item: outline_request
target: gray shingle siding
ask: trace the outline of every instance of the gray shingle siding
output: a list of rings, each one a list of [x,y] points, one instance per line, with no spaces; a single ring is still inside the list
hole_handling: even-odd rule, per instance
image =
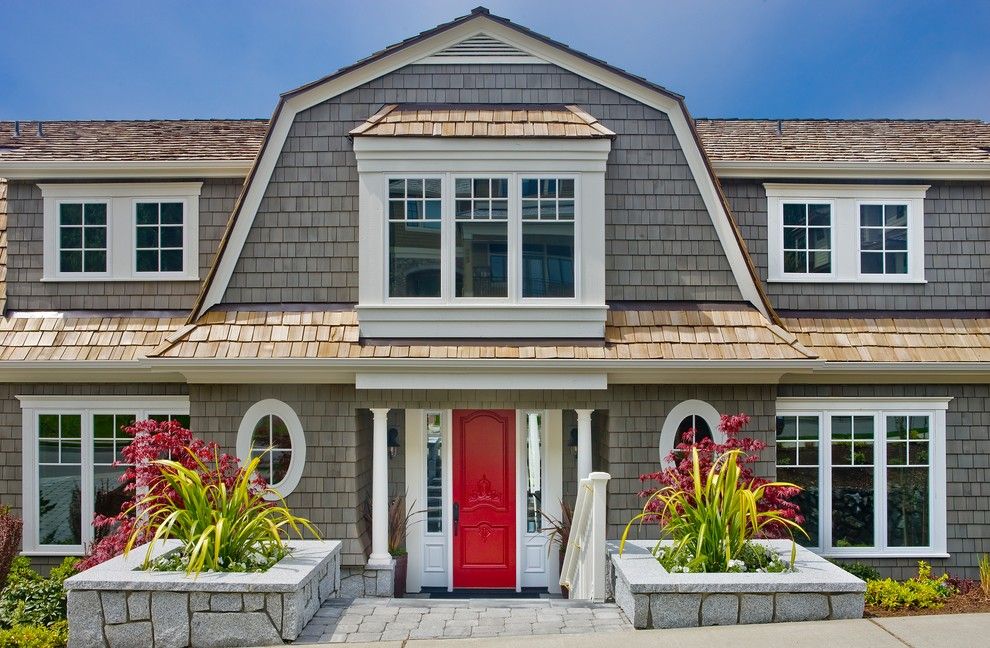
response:
[[[990,182],[932,182],[925,199],[925,284],[882,284],[766,283],[768,293],[776,309],[789,310],[990,310]],[[761,180],[723,180],[722,184],[762,280],[767,282],[767,199]]]
[[[43,260],[43,202],[40,190],[34,182],[12,181],[9,186],[7,308],[12,311],[49,310],[184,310],[191,308],[201,284],[195,281],[42,282]],[[243,182],[236,179],[204,180],[199,204],[200,236],[199,260],[200,278],[205,278],[216,251],[219,241]]]
[[[488,103],[577,103],[617,133],[606,174],[606,291],[608,300],[671,300],[742,301],[741,295],[669,121],[665,114],[552,65],[460,65],[422,66],[412,65],[384,76],[298,114],[292,127],[223,300],[226,304],[263,302],[352,303],[357,302],[358,268],[358,174],[348,131],[378,110],[385,103],[417,102]]]

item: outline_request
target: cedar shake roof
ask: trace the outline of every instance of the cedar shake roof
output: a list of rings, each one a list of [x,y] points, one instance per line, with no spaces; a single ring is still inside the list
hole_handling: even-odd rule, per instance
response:
[[[160,120],[136,121],[41,121],[42,135],[38,131],[39,122],[19,122],[20,135],[15,134],[15,122],[0,121],[0,162],[63,161],[253,161],[268,128],[268,119],[248,120]]]
[[[597,119],[576,106],[552,105],[475,105],[453,104],[442,105],[390,104],[371,117],[366,122],[350,131],[350,136],[490,137],[516,137],[537,138],[558,137],[581,138],[612,138],[616,134],[599,123]]]
[[[184,321],[183,317],[123,317],[27,315],[10,318],[0,318],[0,361],[20,360],[79,361],[134,360],[147,355],[165,341],[166,336],[181,327]]]
[[[710,157],[714,161],[841,162],[983,162],[990,164],[990,124],[977,120],[849,120],[803,119],[770,120],[754,119],[698,119],[694,122]]]
[[[827,361],[837,362],[990,362],[990,318],[983,317],[975,318],[920,318],[885,316],[872,318],[784,318],[785,325],[806,347]]]
[[[771,323],[754,309],[688,311],[614,310],[609,312],[604,342],[540,341],[491,342],[467,341],[362,341],[359,336],[356,311],[281,312],[233,311],[207,313],[195,324],[151,355],[160,358],[197,359],[414,358],[475,359],[732,360],[744,359],[777,360],[814,358],[791,335]]]

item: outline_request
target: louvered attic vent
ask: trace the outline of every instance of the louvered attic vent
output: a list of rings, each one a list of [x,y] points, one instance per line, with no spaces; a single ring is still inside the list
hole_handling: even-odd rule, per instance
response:
[[[479,57],[494,56],[527,56],[527,53],[517,48],[485,34],[478,34],[434,54],[434,56],[448,57],[461,56],[475,56]]]

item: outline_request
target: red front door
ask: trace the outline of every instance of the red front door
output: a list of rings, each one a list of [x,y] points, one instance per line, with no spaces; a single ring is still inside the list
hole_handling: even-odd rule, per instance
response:
[[[516,584],[515,428],[515,410],[454,410],[453,415],[453,556],[453,582],[455,588],[514,588]]]

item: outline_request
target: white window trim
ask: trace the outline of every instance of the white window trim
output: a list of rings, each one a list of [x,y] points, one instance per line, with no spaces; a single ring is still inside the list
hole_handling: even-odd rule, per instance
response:
[[[815,552],[827,557],[844,558],[948,558],[947,546],[946,453],[946,413],[951,397],[908,397],[883,399],[801,398],[777,398],[776,416],[817,416],[819,420],[819,535],[821,547],[812,548]],[[926,547],[887,547],[886,506],[887,502],[885,417],[897,415],[929,415],[931,422],[930,469],[930,545]],[[873,415],[875,420],[874,453],[874,485],[875,491],[874,522],[874,537],[880,541],[876,547],[831,547],[832,522],[831,515],[831,466],[829,461],[831,444],[831,416],[860,415]]]
[[[22,452],[22,480],[23,554],[35,556],[47,556],[84,555],[87,546],[93,542],[94,534],[92,523],[94,514],[93,445],[92,416],[98,414],[135,413],[137,420],[142,420],[153,414],[189,415],[189,401],[187,396],[15,396],[20,402],[22,413],[23,445]],[[42,414],[77,414],[81,416],[81,545],[42,545],[39,540],[39,484],[37,447],[38,443],[38,417]]]
[[[701,400],[691,399],[681,402],[672,408],[665,419],[662,428],[659,445],[660,458],[661,462],[672,452],[678,441],[676,435],[678,427],[685,417],[692,415],[701,417],[710,427],[715,443],[724,443],[726,439],[724,432],[718,427],[722,416],[711,404]]]
[[[354,144],[359,170],[360,219],[359,262],[359,318],[364,337],[601,337],[605,332],[604,174],[611,141],[605,139],[565,141],[470,138],[465,139],[356,137]],[[505,298],[454,298],[454,179],[458,177],[504,177],[509,179],[509,296]],[[387,187],[388,178],[443,177],[442,205],[441,298],[392,298],[388,296]],[[575,179],[575,297],[522,298],[521,293],[521,179],[525,177],[554,177]],[[443,310],[444,327],[436,327],[437,309]]]
[[[270,415],[278,416],[284,421],[289,432],[292,452],[289,467],[284,478],[279,483],[269,484],[269,488],[276,492],[265,494],[265,500],[274,501],[291,494],[297,486],[302,476],[306,460],[306,446],[305,435],[301,422],[292,407],[282,401],[275,399],[265,399],[254,404],[245,412],[238,429],[236,440],[236,453],[243,466],[250,461],[251,439],[255,426],[262,417]]]
[[[772,282],[827,283],[925,283],[924,232],[924,198],[929,185],[897,185],[799,184],[765,183],[768,212],[768,280]],[[908,273],[904,275],[865,274],[860,271],[860,229],[859,204],[907,204],[908,212]],[[831,231],[832,273],[785,273],[783,269],[783,209],[784,203],[827,203],[831,205]]]
[[[42,281],[74,282],[85,281],[199,281],[199,199],[203,182],[171,182],[158,183],[39,184],[43,200],[43,239],[44,245]],[[72,202],[102,202],[107,204],[107,271],[102,273],[77,273],[61,272],[59,268],[58,219],[59,204]],[[183,202],[183,270],[179,272],[138,272],[136,268],[136,203],[155,202]]]

